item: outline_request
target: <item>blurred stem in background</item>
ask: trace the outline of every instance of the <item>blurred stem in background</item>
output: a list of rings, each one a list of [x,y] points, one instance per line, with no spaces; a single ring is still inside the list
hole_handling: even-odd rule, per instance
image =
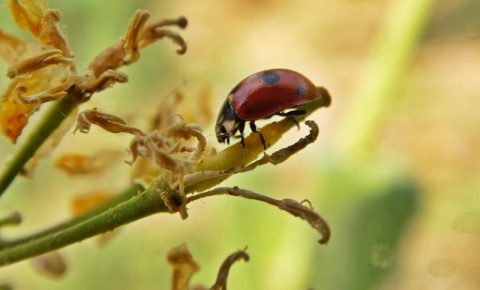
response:
[[[310,284],[316,289],[371,289],[381,285],[382,281],[394,269],[399,258],[399,247],[404,237],[407,226],[415,212],[421,190],[408,168],[403,168],[399,171],[394,165],[395,156],[382,156],[381,160],[373,160],[377,155],[375,145],[382,127],[395,107],[407,68],[415,53],[436,2],[432,0],[408,0],[400,1],[392,0],[386,13],[384,23],[365,63],[365,70],[347,111],[337,139],[337,151],[332,164],[323,174],[323,185],[321,189],[324,209],[320,210],[331,221],[332,239],[328,251],[320,251],[312,250],[312,258],[310,267],[312,280]]]
[[[376,41],[372,46],[373,50],[365,65],[366,69],[356,90],[356,95],[352,96],[349,110],[345,115],[345,119],[340,131],[338,142],[339,153],[347,154],[350,158],[353,152],[356,157],[362,158],[367,156],[373,152],[373,145],[385,120],[394,109],[398,96],[397,92],[401,87],[407,67],[414,56],[426,25],[432,13],[436,0],[408,0],[398,1],[392,0],[390,6],[385,15],[385,21]]]

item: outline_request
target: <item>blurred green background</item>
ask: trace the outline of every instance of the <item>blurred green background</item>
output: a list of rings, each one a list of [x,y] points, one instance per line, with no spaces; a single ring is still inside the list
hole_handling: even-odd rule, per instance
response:
[[[321,132],[319,140],[279,167],[269,165],[227,180],[223,186],[238,186],[277,198],[309,199],[314,207],[330,224],[333,237],[327,246],[317,245],[318,235],[305,223],[266,205],[227,196],[206,199],[189,206],[190,217],[183,222],[178,215],[156,215],[121,228],[113,239],[100,248],[93,238],[61,250],[68,264],[68,271],[62,278],[50,279],[38,274],[27,261],[0,269],[0,284],[10,284],[16,289],[169,289],[171,270],[166,261],[166,252],[185,241],[202,269],[193,279],[194,284],[213,285],[219,266],[227,255],[246,246],[252,260],[235,264],[229,278],[229,289],[479,289],[480,191],[480,116],[480,2],[476,0],[340,1],[237,0],[233,1],[52,1],[48,7],[61,9],[63,26],[81,70],[100,52],[123,36],[130,18],[136,9],[147,9],[154,19],[187,16],[190,25],[182,34],[188,42],[187,55],[177,56],[170,41],[160,42],[142,52],[140,62],[121,70],[129,74],[129,81],[97,95],[85,106],[123,117],[141,127],[162,99],[178,88],[187,89],[200,80],[207,83],[212,93],[211,113],[214,117],[230,89],[246,76],[263,69],[281,67],[297,70],[318,84],[327,87],[333,96],[332,108],[320,110],[310,117],[319,124]],[[130,167],[123,163],[130,137],[110,134],[95,128],[87,135],[70,133],[52,157],[68,152],[93,153],[103,150],[116,150],[121,156],[108,172],[93,181],[88,178],[69,178],[54,168],[54,158],[42,160],[33,180],[18,178],[0,201],[0,217],[18,209],[25,219],[21,227],[2,229],[2,238],[12,238],[37,231],[68,218],[70,201],[73,197],[89,191],[120,190],[128,186]],[[30,37],[15,27],[3,2],[0,6],[0,27],[9,32]],[[213,133],[213,120],[198,115],[194,120],[203,126],[209,144],[221,149]],[[0,157],[4,160],[16,150],[3,137],[0,141]],[[292,132],[274,148],[279,148],[306,134],[307,129]],[[6,86],[7,78],[0,79],[0,89]],[[0,69],[5,72],[6,64],[0,61]]]

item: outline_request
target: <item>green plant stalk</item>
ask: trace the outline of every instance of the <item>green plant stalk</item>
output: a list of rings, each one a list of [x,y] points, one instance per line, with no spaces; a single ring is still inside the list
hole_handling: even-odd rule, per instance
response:
[[[66,96],[52,105],[45,113],[33,129],[20,148],[15,153],[12,159],[7,163],[0,176],[0,197],[5,191],[18,174],[23,169],[25,165],[40,147],[47,139],[60,125],[78,105],[84,96],[84,94],[76,90],[73,86],[67,92]]]
[[[391,1],[390,7],[385,16],[386,21],[374,47],[377,48],[372,55],[370,61],[366,64],[368,69],[365,74],[350,105],[350,110],[345,114],[346,118],[340,129],[339,149],[351,157],[353,151],[356,156],[361,158],[369,155],[372,151],[374,143],[385,120],[396,104],[398,94],[396,90],[400,85],[407,67],[414,54],[426,25],[430,17],[435,0],[404,0],[402,1]]]
[[[113,207],[76,224],[58,231],[48,232],[42,234],[37,237],[32,237],[23,240],[23,242],[11,247],[7,246],[0,250],[0,266],[8,265],[13,263],[49,252],[83,240],[99,234],[104,233],[131,222],[153,214],[163,212],[169,212],[159,193],[170,190],[169,186],[163,174],[153,185],[143,192]]]
[[[114,207],[119,204],[128,200],[135,196],[140,192],[143,192],[145,189],[141,184],[137,183],[133,183],[130,187],[123,192],[117,196],[93,209],[88,211],[83,214],[65,222],[55,226],[29,236],[14,240],[15,241],[1,242],[0,245],[0,250],[5,247],[12,247],[32,240],[41,238],[47,235],[55,233],[63,230],[67,228],[75,226],[80,223],[85,221]]]

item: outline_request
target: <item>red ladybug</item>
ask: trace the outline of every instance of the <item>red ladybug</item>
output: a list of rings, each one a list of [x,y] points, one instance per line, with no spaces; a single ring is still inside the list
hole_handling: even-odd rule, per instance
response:
[[[250,127],[253,132],[258,132],[260,137],[265,150],[267,148],[262,134],[257,130],[254,122],[259,119],[268,118],[274,115],[293,117],[306,114],[305,110],[296,110],[284,112],[284,110],[296,107],[311,102],[320,98],[320,95],[316,86],[308,79],[300,73],[286,69],[272,69],[256,73],[244,79],[232,89],[220,110],[217,120],[215,129],[218,141],[222,143],[226,141],[229,144],[230,137],[234,136],[238,129],[240,133],[242,146],[245,147],[244,138],[243,134],[246,121],[250,121]]]

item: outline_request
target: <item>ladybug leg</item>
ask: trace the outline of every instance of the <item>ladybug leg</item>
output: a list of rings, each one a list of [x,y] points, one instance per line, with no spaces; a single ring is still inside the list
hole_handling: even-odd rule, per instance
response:
[[[265,151],[266,149],[266,145],[265,140],[261,132],[257,130],[256,126],[253,120],[252,122],[251,120],[250,125],[251,131],[254,132],[258,133],[260,137],[262,145],[263,145],[264,149]]]
[[[240,133],[241,143],[243,148],[245,148],[244,134],[245,122],[239,122],[239,129],[238,129]]]
[[[293,110],[295,111],[284,112],[280,112],[275,115],[283,116],[289,118],[294,122],[298,129],[300,129],[300,126],[298,122],[295,118],[295,117],[302,116],[306,114],[306,110]]]
[[[287,117],[296,117],[306,115],[306,110],[292,110],[294,111],[282,112],[277,113],[277,115]]]

